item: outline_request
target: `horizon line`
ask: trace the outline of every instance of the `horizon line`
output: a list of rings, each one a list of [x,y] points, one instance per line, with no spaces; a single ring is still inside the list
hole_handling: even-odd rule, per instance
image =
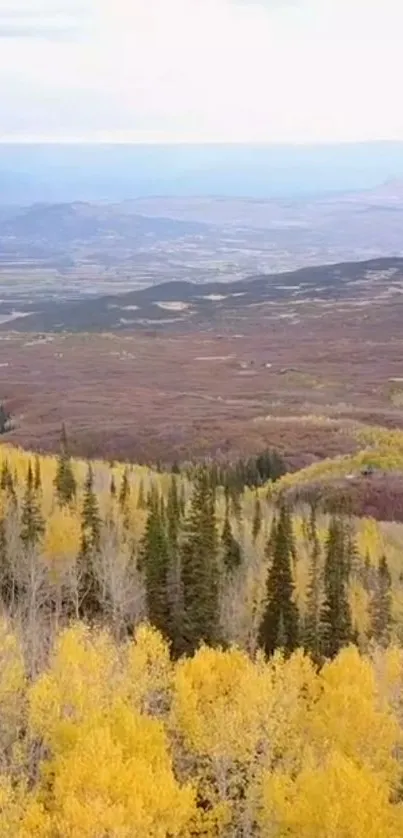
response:
[[[376,138],[366,139],[362,138],[352,139],[306,139],[306,140],[241,138],[237,139],[213,137],[196,137],[192,136],[174,137],[170,136],[160,137],[149,135],[141,137],[112,135],[98,136],[76,136],[54,137],[47,135],[26,135],[0,135],[0,146],[13,145],[79,145],[152,146],[171,146],[192,145],[215,146],[238,146],[293,147],[297,148],[313,146],[324,146],[371,145],[388,144],[403,145],[403,138]]]

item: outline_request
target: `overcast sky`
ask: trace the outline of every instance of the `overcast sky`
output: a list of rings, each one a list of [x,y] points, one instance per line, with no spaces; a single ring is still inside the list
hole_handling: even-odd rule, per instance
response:
[[[58,139],[162,141],[205,140],[292,142],[403,139],[402,76],[403,7],[402,0],[0,0],[0,140]]]

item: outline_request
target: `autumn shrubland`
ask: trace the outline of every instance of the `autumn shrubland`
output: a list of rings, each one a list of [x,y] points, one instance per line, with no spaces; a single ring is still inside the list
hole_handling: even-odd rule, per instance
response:
[[[403,524],[354,515],[342,495],[333,508],[289,493],[295,485],[306,483],[306,472],[281,476],[280,464],[272,454],[232,470],[214,465],[175,467],[172,473],[118,463],[72,459],[64,429],[58,456],[39,456],[6,444],[0,445],[0,834],[10,838],[318,838],[396,838],[403,833],[402,781],[403,777]],[[372,429],[357,441],[363,453],[342,465],[347,470],[367,462],[369,450],[378,464],[399,467],[402,443],[400,433]],[[323,473],[341,472],[340,459],[324,464]],[[262,474],[274,478],[262,485]]]

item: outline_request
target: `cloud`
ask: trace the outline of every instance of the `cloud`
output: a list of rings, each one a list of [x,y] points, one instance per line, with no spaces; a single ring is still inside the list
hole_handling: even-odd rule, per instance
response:
[[[29,38],[45,38],[56,39],[74,36],[80,33],[87,23],[89,7],[85,0],[68,3],[64,0],[32,0],[29,4],[15,0],[0,0],[0,38],[24,39]]]
[[[0,52],[0,137],[45,135],[54,137],[196,139],[258,140],[303,142],[308,141],[389,138],[403,138],[403,114],[399,106],[400,39],[403,28],[403,6],[392,0],[372,0],[205,0],[39,0],[24,2],[0,0],[0,28],[14,35],[3,36]]]

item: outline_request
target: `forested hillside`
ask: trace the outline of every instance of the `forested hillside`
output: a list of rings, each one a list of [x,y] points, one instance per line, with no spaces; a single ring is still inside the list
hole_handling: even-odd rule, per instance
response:
[[[288,489],[302,478],[282,476],[282,462],[271,453],[235,467],[219,468],[213,464],[165,473],[143,467],[73,460],[63,431],[59,457],[40,457],[6,445],[0,445],[0,582],[2,613],[0,628],[0,728],[2,761],[0,768],[0,835],[15,838],[261,838],[395,838],[403,833],[402,781],[403,713],[403,525],[353,517],[343,497],[329,508],[292,499]]]

